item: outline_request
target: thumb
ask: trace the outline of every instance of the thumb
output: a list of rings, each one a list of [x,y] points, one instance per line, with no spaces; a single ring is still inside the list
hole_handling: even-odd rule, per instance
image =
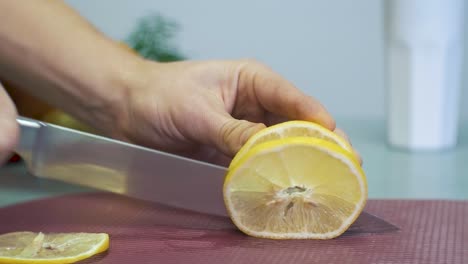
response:
[[[234,156],[250,137],[267,126],[261,123],[255,123],[244,120],[240,120],[229,117],[225,117],[220,119],[214,126],[218,134],[215,144],[217,148],[225,154],[231,157]]]

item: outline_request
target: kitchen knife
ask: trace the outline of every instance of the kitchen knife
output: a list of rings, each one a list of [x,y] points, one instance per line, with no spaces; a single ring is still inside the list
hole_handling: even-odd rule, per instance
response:
[[[217,215],[227,215],[222,194],[222,187],[227,169],[223,167],[119,141],[70,129],[55,125],[30,119],[20,117],[16,119],[20,126],[20,141],[15,151],[25,160],[29,172],[35,176],[63,181],[130,196],[135,198],[157,202],[171,206]]]
[[[222,193],[224,180],[227,168],[119,141],[19,116],[17,120],[21,128],[20,141],[15,151],[25,160],[29,172],[35,176],[67,182],[121,194],[140,199],[156,202],[174,207],[186,209],[216,215],[227,216]],[[379,232],[398,230],[395,226],[379,218],[363,212],[364,216],[373,219],[373,227],[364,227]]]

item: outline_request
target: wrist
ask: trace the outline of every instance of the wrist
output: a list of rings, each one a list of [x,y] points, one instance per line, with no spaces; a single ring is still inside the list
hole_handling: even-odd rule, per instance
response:
[[[92,121],[91,125],[106,135],[119,138],[122,137],[122,130],[129,123],[131,114],[131,100],[133,92],[144,86],[146,67],[146,61],[125,46],[115,54],[110,56],[111,60],[104,66],[105,72],[98,84],[98,100],[95,107],[90,108],[93,112],[91,115]]]
[[[159,117],[160,112],[154,110],[158,108],[158,101],[162,95],[160,87],[159,81],[164,74],[165,64],[145,59],[139,57],[139,59],[128,64],[122,69],[118,71],[117,78],[117,85],[120,95],[115,102],[108,102],[112,106],[116,106],[113,111],[114,115],[114,125],[108,136],[118,139],[132,142],[143,145],[148,145],[151,143],[141,141],[141,138],[154,139],[157,133],[152,135],[140,136],[150,131],[155,131],[152,125],[161,123],[156,121]]]

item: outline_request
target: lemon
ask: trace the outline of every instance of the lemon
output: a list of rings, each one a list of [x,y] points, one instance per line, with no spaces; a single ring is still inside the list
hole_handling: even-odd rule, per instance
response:
[[[253,135],[241,148],[230,163],[230,167],[233,167],[239,160],[245,154],[254,146],[261,143],[276,139],[292,137],[313,137],[322,139],[336,144],[345,150],[354,153],[350,144],[344,139],[335,133],[315,123],[306,121],[294,120],[277,124],[266,128]]]
[[[109,246],[109,235],[102,233],[52,233],[48,234],[31,232],[15,232],[6,234],[0,235],[0,263],[23,263],[27,264],[38,263],[48,263],[52,264],[67,263],[73,263],[87,258],[99,253],[107,250]]]
[[[329,239],[341,235],[356,219],[364,208],[367,198],[367,182],[363,171],[350,152],[335,144],[323,139],[308,137],[290,137],[283,139],[277,139],[258,144],[242,155],[234,166],[230,167],[226,176],[223,191],[226,208],[233,222],[240,230],[249,235],[257,237],[277,239]]]

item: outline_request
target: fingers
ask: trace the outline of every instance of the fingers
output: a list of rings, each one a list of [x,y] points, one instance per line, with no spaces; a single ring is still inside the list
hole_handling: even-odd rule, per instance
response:
[[[213,116],[211,123],[208,127],[208,133],[211,145],[213,145],[222,152],[229,157],[233,157],[251,136],[266,127],[263,123],[255,123],[244,120],[238,120],[226,115],[218,114],[215,116]]]
[[[219,142],[218,140],[219,147],[225,154],[230,156],[234,156],[245,143],[252,135],[265,128],[265,125],[260,123],[254,123],[244,120],[231,119],[225,120],[219,130],[218,134]]]
[[[0,165],[4,163],[11,154],[17,142],[19,133],[19,128],[16,119],[17,114],[13,103],[10,99],[5,90],[0,83],[0,104],[1,108],[0,115]]]
[[[247,62],[240,71],[239,86],[241,90],[251,91],[263,108],[280,116],[284,116],[290,119],[305,120],[315,122],[331,130],[335,130],[335,121],[323,106],[323,105],[314,98],[305,94],[298,89],[279,75],[263,65],[255,62]]]

